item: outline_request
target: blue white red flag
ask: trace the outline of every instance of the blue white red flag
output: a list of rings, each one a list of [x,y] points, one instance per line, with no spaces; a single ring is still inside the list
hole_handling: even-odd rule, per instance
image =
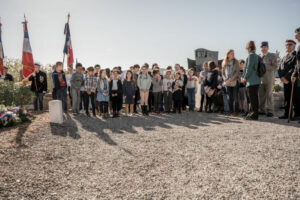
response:
[[[26,77],[33,73],[34,69],[34,64],[32,52],[31,46],[30,44],[28,30],[27,26],[27,22],[26,19],[23,23],[24,28],[24,32],[23,49],[22,58],[23,72],[23,76]]]
[[[67,55],[67,65],[68,67],[72,67],[74,61],[73,56],[73,51],[72,47],[71,40],[70,32],[69,23],[66,23],[64,31],[64,33],[66,36],[65,44],[63,52]]]

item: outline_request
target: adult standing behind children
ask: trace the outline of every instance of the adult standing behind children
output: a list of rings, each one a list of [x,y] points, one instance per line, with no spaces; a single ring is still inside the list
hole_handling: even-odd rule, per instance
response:
[[[80,108],[80,89],[83,84],[82,63],[77,63],[76,66],[76,70],[75,74],[74,72],[70,81],[71,85],[72,103],[72,110],[74,114],[79,114]]]

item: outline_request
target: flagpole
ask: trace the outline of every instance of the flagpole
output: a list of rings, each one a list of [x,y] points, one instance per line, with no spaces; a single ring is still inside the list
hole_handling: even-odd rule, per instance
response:
[[[67,25],[69,23],[70,15],[70,13],[68,13],[68,14],[67,18],[68,17],[67,21]],[[63,66],[64,68],[65,57],[65,53],[63,53]]]

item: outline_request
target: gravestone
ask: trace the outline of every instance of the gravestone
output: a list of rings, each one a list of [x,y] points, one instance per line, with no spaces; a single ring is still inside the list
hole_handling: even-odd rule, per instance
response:
[[[51,100],[53,101],[49,101],[49,115],[50,121],[51,123],[55,123],[62,124],[63,122],[63,116],[62,105],[62,101],[58,100]]]
[[[200,48],[195,50],[196,66],[196,70],[197,72],[202,71],[203,65],[204,63],[210,61],[214,61],[217,65],[218,61],[218,51],[212,51],[202,48]]]

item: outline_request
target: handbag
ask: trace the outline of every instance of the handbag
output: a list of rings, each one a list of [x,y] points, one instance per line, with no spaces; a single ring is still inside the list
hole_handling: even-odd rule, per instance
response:
[[[204,89],[205,93],[209,96],[207,97],[211,97],[215,94],[215,90],[209,87],[210,86],[205,86]]]

